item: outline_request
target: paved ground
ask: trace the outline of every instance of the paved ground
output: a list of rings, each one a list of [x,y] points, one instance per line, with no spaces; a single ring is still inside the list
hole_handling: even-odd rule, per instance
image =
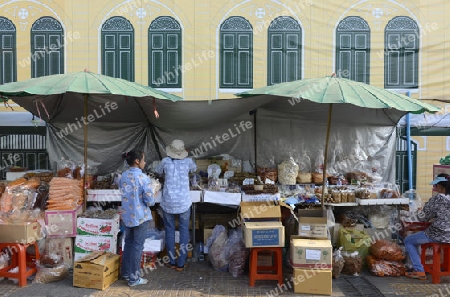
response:
[[[0,296],[11,297],[122,297],[139,297],[143,296],[162,297],[191,297],[260,296],[278,296],[273,294],[277,288],[276,281],[257,281],[255,288],[249,287],[247,276],[235,278],[227,272],[214,271],[206,262],[190,262],[185,272],[177,272],[169,268],[161,267],[147,274],[148,284],[129,289],[125,281],[119,280],[103,291],[72,287],[72,275],[62,281],[45,284],[34,284],[30,281],[27,287],[20,288],[10,280],[1,280],[0,285]],[[431,284],[431,280],[423,281],[410,280],[404,277],[374,277],[367,273],[363,273],[360,277],[348,276],[342,276],[338,279],[333,281],[333,292],[331,296],[348,296],[352,297],[367,296],[373,297],[382,296],[390,297],[397,296],[446,297],[450,296],[450,278],[442,278],[442,284],[437,285]],[[283,292],[277,291],[282,296],[310,296],[308,295],[294,294],[292,290],[288,288]],[[285,276],[290,277],[290,271],[286,268]]]

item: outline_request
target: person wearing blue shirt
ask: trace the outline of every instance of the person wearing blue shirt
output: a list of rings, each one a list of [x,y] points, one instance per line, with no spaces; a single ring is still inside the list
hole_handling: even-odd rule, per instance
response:
[[[189,188],[189,173],[196,171],[197,167],[195,163],[191,158],[187,158],[188,154],[184,147],[184,142],[181,140],[173,140],[171,144],[166,147],[166,151],[167,157],[163,158],[161,162],[155,169],[157,173],[165,175],[165,179],[162,198],[160,205],[163,210],[163,220],[165,228],[165,235],[166,245],[170,261],[166,265],[179,271],[183,271],[185,266],[188,251],[189,231],[189,223],[192,201],[191,203]],[[175,255],[175,217],[179,215],[180,249]]]
[[[140,272],[140,266],[144,243],[152,216],[151,211],[149,207],[155,205],[154,194],[151,187],[150,178],[142,171],[146,165],[144,152],[136,150],[132,150],[122,156],[126,161],[130,168],[122,173],[120,180],[119,186],[122,196],[122,209],[121,218],[125,226],[125,242],[122,257],[122,263],[121,274],[124,279],[128,281],[128,285],[131,286],[146,284],[148,280],[141,277]]]

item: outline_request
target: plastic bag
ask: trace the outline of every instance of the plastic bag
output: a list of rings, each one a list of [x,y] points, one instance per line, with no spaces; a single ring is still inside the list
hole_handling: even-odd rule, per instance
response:
[[[65,237],[56,237],[54,238],[46,238],[45,243],[45,247],[44,254],[40,258],[39,262],[41,266],[50,267],[56,267],[64,263],[64,245]]]
[[[361,259],[365,259],[366,255],[368,254],[371,241],[371,239],[369,235],[363,231],[360,231],[352,229],[341,228],[340,231],[340,241],[339,241],[345,252],[350,253],[357,251],[361,258]]]
[[[388,241],[389,240],[377,240],[376,242],[371,245],[369,250],[372,255],[373,256],[378,260],[397,261],[401,261],[405,259],[405,256],[402,250],[396,243]]]
[[[345,261],[342,255],[342,247],[340,247],[340,248],[334,251],[333,254],[332,276],[332,277],[336,279],[340,276],[340,275],[342,271],[345,264]]]
[[[299,167],[292,157],[289,158],[289,159],[283,162],[279,165],[278,166],[278,181],[283,185],[295,185],[298,173]]]
[[[324,150],[322,149],[320,149],[317,155],[315,160],[314,171],[316,173],[323,173],[324,163]]]
[[[242,231],[238,228],[230,231],[230,235],[227,242],[226,248],[228,255],[228,259],[229,265],[228,269],[233,277],[239,277],[244,276],[245,272],[245,268],[246,260],[248,253],[244,243],[242,235]]]
[[[341,273],[345,274],[357,276],[361,273],[362,265],[362,258],[358,252],[359,251],[357,251],[350,253],[346,252],[342,252],[342,254],[344,261],[344,266]]]
[[[368,266],[371,273],[376,276],[404,276],[406,271],[406,269],[404,263],[395,261],[390,261],[377,259],[373,256],[372,255],[368,255],[366,261],[367,259]]]
[[[226,243],[228,238],[227,233],[226,231],[222,231],[213,242],[209,251],[208,258],[210,261],[214,269],[218,270],[225,271],[228,269],[228,260],[226,248]]]
[[[36,264],[37,272],[35,278],[34,277],[33,283],[42,283],[42,284],[54,282],[62,280],[69,276],[69,269],[67,265],[63,264],[58,265],[54,267],[48,267],[38,264]]]

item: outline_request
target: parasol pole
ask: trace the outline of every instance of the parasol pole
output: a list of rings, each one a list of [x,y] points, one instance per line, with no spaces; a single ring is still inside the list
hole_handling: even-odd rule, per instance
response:
[[[328,150],[331,121],[332,113],[332,106],[334,106],[330,103],[329,105],[328,114],[327,126],[326,137],[325,147],[324,154],[323,174],[322,196],[321,202],[322,208],[324,207],[325,191],[326,187],[326,183],[327,177],[326,178],[327,162]]]
[[[87,124],[84,124],[84,171],[83,200],[84,198],[83,207],[83,213],[86,209],[87,203],[87,191],[86,184],[88,176],[87,175],[87,171],[88,155],[87,151],[88,143],[88,128]],[[86,119],[88,115],[88,94],[84,94],[84,118]]]

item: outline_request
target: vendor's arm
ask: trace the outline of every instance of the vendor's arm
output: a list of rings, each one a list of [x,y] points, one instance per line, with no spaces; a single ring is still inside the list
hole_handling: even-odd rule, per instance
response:
[[[165,163],[167,162],[167,158],[163,158],[159,165],[155,168],[155,172],[161,175],[165,172],[164,171]]]
[[[189,166],[189,170],[192,174],[193,173],[197,171],[197,166],[195,162],[192,158],[189,158],[191,162],[190,162]]]
[[[142,195],[144,203],[148,206],[153,206],[155,205],[154,194],[151,185],[151,181],[149,177],[146,175],[144,174],[139,177],[143,179],[141,180],[143,188],[143,192]]]
[[[429,201],[425,203],[423,209],[418,211],[418,217],[419,221],[425,222],[429,221],[437,216],[437,213],[441,206],[439,202],[441,196],[439,194],[434,196],[429,200]]]

